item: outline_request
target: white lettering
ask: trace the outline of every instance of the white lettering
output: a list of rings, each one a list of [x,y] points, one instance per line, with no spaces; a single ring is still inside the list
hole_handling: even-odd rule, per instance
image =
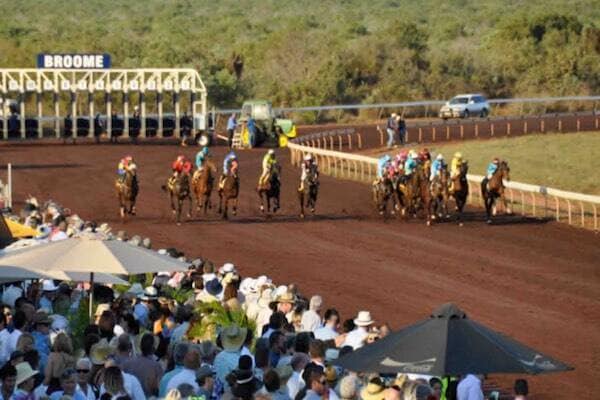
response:
[[[62,68],[63,66],[63,60],[61,56],[59,55],[54,55],[54,60],[53,64],[55,68]]]
[[[27,80],[26,85],[27,92],[28,91],[34,91],[36,88],[36,82],[35,82],[31,80]]]
[[[190,88],[190,82],[187,80],[181,82],[180,86],[182,90],[189,90]]]
[[[103,80],[99,80],[95,82],[95,88],[99,90],[103,90],[104,88],[104,82]]]
[[[87,86],[87,82],[84,80],[80,80],[78,83],[78,89],[81,90],[85,90]]]
[[[73,57],[73,66],[76,68],[81,68],[82,66],[83,61],[81,56],[80,55],[76,55],[74,56]]]
[[[139,86],[138,81],[134,80],[129,82],[129,89],[134,90],[138,90]]]
[[[43,87],[44,90],[47,91],[52,91],[54,87],[54,86],[52,82],[48,80],[44,80]]]
[[[113,90],[121,90],[121,81],[117,80],[113,80],[111,85]]]
[[[104,59],[102,55],[96,55],[95,58],[95,63],[96,68],[104,68],[104,62],[103,64]]]
[[[62,80],[61,83],[60,88],[61,86],[61,90],[67,91],[71,89],[71,86],[70,81],[66,80]]]
[[[46,68],[52,68],[53,66],[53,57],[50,55],[44,55],[44,56],[43,66]]]
[[[164,82],[163,87],[165,90],[169,90],[169,91],[173,89],[173,82],[170,80]]]
[[[149,90],[155,90],[156,88],[156,82],[153,80],[147,82],[146,87]]]
[[[62,60],[63,66],[66,68],[71,68],[73,60],[71,56],[67,55],[65,55]]]
[[[9,90],[13,91],[17,91],[19,89],[19,85],[17,81],[14,80],[10,80],[9,83]]]

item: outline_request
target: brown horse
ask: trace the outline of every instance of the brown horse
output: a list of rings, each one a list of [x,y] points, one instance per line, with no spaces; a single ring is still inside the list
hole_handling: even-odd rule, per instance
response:
[[[136,215],[135,206],[136,200],[139,190],[136,176],[130,171],[126,171],[124,178],[117,178],[115,182],[116,193],[119,203],[121,220],[125,218],[126,214],[132,215]]]
[[[504,187],[503,180],[510,181],[510,169],[506,161],[501,161],[499,164],[497,169],[490,179],[484,178],[481,183],[481,191],[486,210],[486,216],[488,224],[492,223],[491,216],[496,214],[495,204],[497,199],[501,201],[507,214],[511,214],[512,213],[507,204]]]
[[[311,213],[314,214],[315,212],[315,208],[318,195],[319,186],[318,173],[316,165],[311,165],[308,169],[304,178],[302,187],[298,189],[298,193],[300,205],[301,212],[300,213],[300,218],[304,218],[305,214],[305,205],[310,208]]]
[[[374,204],[379,214],[385,218],[387,215],[388,202],[392,202],[391,214],[395,214],[395,208],[394,189],[392,181],[388,176],[384,176],[383,178],[373,183],[372,188],[372,192]]]
[[[219,212],[222,216],[223,220],[228,218],[228,214],[229,200],[233,201],[233,207],[232,211],[234,216],[237,214],[237,210],[239,190],[239,179],[237,173],[232,170],[232,173],[224,178],[221,186],[220,186],[218,191],[219,195]]]
[[[445,216],[447,219],[449,216],[448,210],[449,188],[449,173],[446,166],[439,171],[439,172],[433,179],[430,184],[431,204],[431,209],[430,211],[432,219],[436,219],[436,215],[441,218]]]
[[[187,199],[189,202],[189,210],[187,214],[187,218],[191,218],[192,206],[192,200],[190,186],[190,179],[188,173],[181,173],[174,177],[169,178],[167,185],[163,185],[162,189],[168,192],[172,211],[176,219],[177,224],[180,225],[181,221],[181,214],[183,207],[183,201]]]
[[[421,207],[425,213],[427,225],[431,225],[432,219],[431,207],[432,199],[428,177],[428,172],[424,169],[422,165],[418,165],[415,170],[414,174],[416,178],[415,179],[416,187],[412,190],[415,190],[417,201],[417,208]]]
[[[462,215],[464,207],[466,203],[469,192],[469,184],[467,179],[468,167],[468,162],[464,161],[461,165],[460,170],[458,175],[452,178],[452,185],[453,187],[452,196],[454,199],[456,204],[457,218],[458,223],[462,226]]]
[[[213,188],[214,178],[217,171],[216,166],[209,159],[203,168],[195,172],[192,179],[192,186],[196,201],[196,213],[197,215],[202,207],[205,215],[207,214],[207,209],[213,208],[210,199]]]
[[[264,203],[266,202],[267,208],[266,207],[267,212],[271,212],[271,199],[274,203],[273,212],[277,212],[280,207],[280,190],[281,186],[280,177],[280,168],[279,164],[274,164],[267,178],[264,182],[259,182],[257,188],[257,192],[260,199],[260,209],[263,214],[265,211]]]

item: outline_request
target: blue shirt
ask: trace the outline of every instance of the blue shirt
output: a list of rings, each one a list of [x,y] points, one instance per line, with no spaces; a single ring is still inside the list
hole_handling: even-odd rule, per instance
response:
[[[183,365],[176,365],[174,369],[164,374],[159,383],[159,398],[162,398],[166,396],[167,392],[167,386],[171,378],[177,374],[183,369]]]
[[[224,350],[215,356],[214,366],[216,374],[216,378],[223,386],[226,391],[229,387],[225,379],[227,375],[238,367],[238,362],[241,355],[240,351],[233,352]]]
[[[247,123],[247,127],[250,132],[254,132],[256,128],[255,120],[252,118],[250,118]]]
[[[203,163],[205,159],[205,155],[204,154],[202,151],[199,151],[196,156],[196,161],[195,159],[196,166],[199,170],[201,168]]]
[[[489,164],[487,170],[487,176],[490,177],[495,173],[498,168],[498,166],[499,165],[492,163]]]
[[[236,126],[237,126],[237,122],[235,117],[234,116],[230,116],[227,123],[227,130],[235,130]]]
[[[49,335],[46,335],[38,331],[34,331],[31,333],[34,339],[34,349],[38,352],[40,359],[39,371],[44,371],[47,363],[47,360],[51,350],[50,347],[50,340]]]
[[[236,156],[234,152],[231,152],[226,155],[226,156],[223,163],[223,172],[226,173],[229,171],[229,167],[231,163],[232,160],[236,158]]]
[[[74,394],[74,395],[70,397],[74,400],[87,400],[86,396],[80,391],[76,390]],[[61,390],[59,391],[54,392],[49,396],[50,400],[59,400],[63,395],[64,393],[65,392]]]
[[[378,160],[378,165],[377,174],[378,178],[382,178],[385,170],[389,165],[392,159],[388,156],[384,156]]]

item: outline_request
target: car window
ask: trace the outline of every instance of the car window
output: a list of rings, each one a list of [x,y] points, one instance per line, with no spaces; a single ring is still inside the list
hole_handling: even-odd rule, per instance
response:
[[[264,104],[257,104],[259,105],[255,105],[254,111],[255,119],[260,120],[264,120],[269,119],[270,115],[270,108],[268,105]]]
[[[468,97],[456,97],[450,100],[450,104],[467,104],[468,102]]]

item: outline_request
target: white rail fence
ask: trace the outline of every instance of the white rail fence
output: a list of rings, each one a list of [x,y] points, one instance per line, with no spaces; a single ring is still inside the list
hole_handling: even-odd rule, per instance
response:
[[[530,216],[550,219],[589,229],[599,230],[598,210],[600,209],[600,196],[588,195],[511,181],[505,182],[507,191],[507,199],[513,212],[517,212],[524,216]],[[287,143],[291,154],[291,164],[298,166],[302,163],[303,156],[307,153],[312,154],[319,164],[321,172],[338,178],[370,183],[376,178],[377,159],[372,157],[321,148],[314,139],[301,144],[293,143]],[[480,186],[483,176],[469,174],[468,179],[470,184],[469,203],[482,206],[483,202],[481,197]],[[320,141],[327,139],[321,136]],[[331,136],[336,137],[335,131]]]

